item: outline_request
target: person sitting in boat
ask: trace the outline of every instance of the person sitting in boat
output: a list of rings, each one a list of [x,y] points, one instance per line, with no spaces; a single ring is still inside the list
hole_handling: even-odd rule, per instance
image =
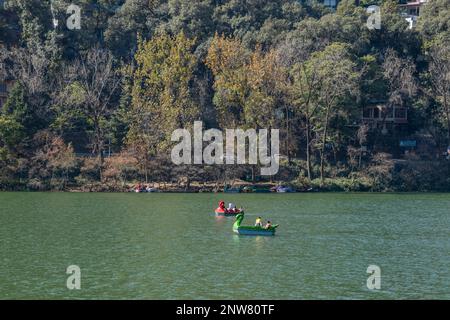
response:
[[[267,222],[264,228],[266,229],[270,229],[272,226],[271,221],[267,221]]]
[[[258,217],[255,222],[255,226],[257,227],[261,227],[263,226],[262,222],[262,218],[260,217]]]
[[[220,200],[222,201],[219,201],[219,206],[217,210],[219,212],[226,212],[225,204],[224,201]]]
[[[227,210],[227,212],[234,213],[236,212],[236,208],[235,204],[231,203],[229,203]]]

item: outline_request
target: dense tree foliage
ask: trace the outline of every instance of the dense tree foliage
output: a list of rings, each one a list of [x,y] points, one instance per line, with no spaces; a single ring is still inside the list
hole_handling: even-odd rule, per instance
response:
[[[0,108],[0,189],[63,189],[81,185],[89,191],[101,185],[120,189],[131,181],[193,182],[218,181],[234,178],[254,177],[254,167],[215,166],[175,167],[170,163],[171,133],[178,128],[191,128],[195,120],[202,120],[207,128],[280,128],[282,153],[285,157],[280,173],[270,179],[288,181],[306,188],[373,190],[393,189],[406,190],[431,189],[450,190],[449,167],[442,154],[450,143],[450,2],[446,0],[430,0],[422,7],[417,26],[411,30],[398,4],[405,1],[364,1],[342,0],[336,10],[325,7],[320,1],[282,0],[78,0],[6,0],[0,11],[0,82],[12,83],[7,102]],[[425,140],[430,147],[420,155],[405,154],[398,144],[401,139]],[[368,29],[366,7],[373,4],[381,6],[381,29]],[[386,120],[395,108],[405,108],[408,114],[408,124],[389,127]],[[364,108],[376,105],[382,119],[379,125],[369,126],[361,121]],[[69,28],[68,19],[78,19],[72,4],[79,7],[80,28]],[[402,165],[394,160],[398,157],[406,158]]]

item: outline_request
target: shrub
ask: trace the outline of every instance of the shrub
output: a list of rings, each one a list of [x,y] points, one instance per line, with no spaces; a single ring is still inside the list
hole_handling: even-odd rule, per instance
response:
[[[114,184],[120,183],[123,188],[127,182],[134,178],[136,178],[139,170],[138,166],[138,162],[135,158],[128,155],[129,154],[122,154],[116,155],[106,159],[105,158],[104,169],[102,176],[104,182],[111,182]]]

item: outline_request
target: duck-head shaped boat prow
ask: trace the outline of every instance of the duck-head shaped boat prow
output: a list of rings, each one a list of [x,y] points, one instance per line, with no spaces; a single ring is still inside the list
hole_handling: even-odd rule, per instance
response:
[[[241,213],[236,216],[235,224],[234,222],[233,227],[233,231],[238,234],[245,235],[256,235],[271,236],[275,235],[276,228],[279,226],[278,224],[274,225],[269,228],[264,228],[257,226],[241,226],[242,222],[244,218],[244,214]]]

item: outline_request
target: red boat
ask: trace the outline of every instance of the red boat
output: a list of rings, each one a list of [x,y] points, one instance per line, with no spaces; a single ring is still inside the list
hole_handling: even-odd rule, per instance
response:
[[[235,216],[240,213],[244,213],[244,210],[237,209],[233,211],[221,211],[218,209],[216,209],[215,212],[216,216]]]
[[[225,208],[225,204],[224,201],[219,201],[219,206],[215,211],[216,216],[235,216],[240,213],[244,213],[244,211],[241,207],[240,209],[234,208]]]

